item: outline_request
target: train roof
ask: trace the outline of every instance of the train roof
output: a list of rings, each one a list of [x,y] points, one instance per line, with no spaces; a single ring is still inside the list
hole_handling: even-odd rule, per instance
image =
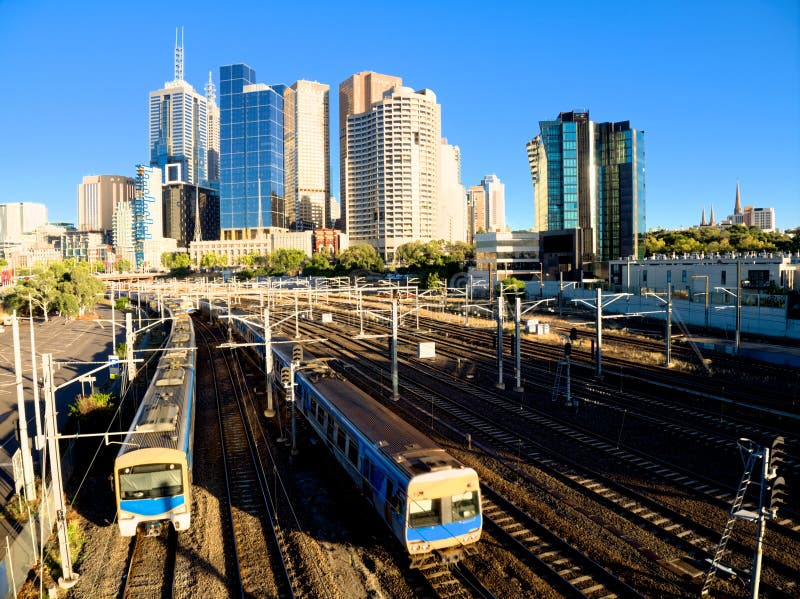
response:
[[[338,378],[300,371],[297,375],[311,380],[318,391],[322,395],[380,451],[411,476],[415,476],[432,472],[461,468],[461,463],[450,455],[427,436],[376,400],[348,381]],[[278,345],[274,348],[283,356],[291,357],[291,349],[284,345]],[[305,351],[305,358],[308,362],[314,357]]]
[[[179,313],[173,321],[173,328],[158,364],[156,372],[135,415],[118,456],[145,448],[163,448],[183,450],[190,432],[188,419],[194,384],[194,368],[195,356],[193,327],[187,313]]]

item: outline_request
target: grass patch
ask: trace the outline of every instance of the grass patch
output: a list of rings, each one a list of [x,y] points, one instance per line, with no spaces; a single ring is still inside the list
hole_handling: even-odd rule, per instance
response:
[[[69,415],[73,417],[84,417],[99,410],[106,410],[112,406],[112,395],[109,393],[94,393],[90,395],[79,395],[69,408]]]

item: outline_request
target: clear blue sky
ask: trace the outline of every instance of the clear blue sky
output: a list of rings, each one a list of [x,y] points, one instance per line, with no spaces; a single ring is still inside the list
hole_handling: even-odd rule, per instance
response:
[[[538,122],[575,108],[589,108],[593,121],[626,121],[646,132],[647,226],[673,228],[698,224],[703,205],[721,218],[733,211],[736,181],[740,182],[743,204],[775,208],[778,228],[800,227],[800,4],[795,0],[668,2],[501,2],[449,2],[408,0],[400,3],[288,2],[38,2],[34,0],[0,0],[0,133],[2,141],[0,202],[36,201],[47,204],[52,222],[77,220],[77,185],[86,174],[133,174],[134,164],[148,162],[147,94],[172,78],[175,26],[185,26],[185,78],[201,91],[211,69],[217,82],[220,65],[244,61],[256,70],[258,82],[291,84],[298,79],[316,80],[331,85],[331,150],[332,192],[338,197],[338,84],[356,71],[369,70],[400,76],[409,87],[433,89],[442,107],[442,134],[461,148],[463,185],[475,185],[485,174],[496,173],[506,185],[507,224],[520,230],[533,226],[533,196],[524,144],[539,131]]]

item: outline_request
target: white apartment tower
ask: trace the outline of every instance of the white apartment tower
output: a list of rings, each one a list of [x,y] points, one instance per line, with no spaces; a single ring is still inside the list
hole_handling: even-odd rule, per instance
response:
[[[373,103],[367,112],[347,116],[345,182],[345,218],[351,244],[366,243],[373,245],[384,260],[391,261],[397,246],[413,241],[431,241],[436,235],[436,211],[439,184],[440,107],[432,90],[415,91],[407,87],[397,86],[386,91],[380,101]]]
[[[504,185],[496,175],[492,174],[485,177],[480,184],[484,189],[486,205],[485,214],[486,221],[484,226],[487,232],[499,232],[505,230],[505,218]]]
[[[286,223],[302,223],[302,229],[331,227],[330,195],[329,85],[301,80],[284,90],[284,183]]]
[[[348,156],[348,116],[357,115],[368,111],[374,103],[381,101],[385,92],[395,87],[402,86],[402,79],[398,77],[365,71],[353,75],[339,85],[340,162],[340,203],[341,215],[339,227],[346,233],[348,205],[347,190],[349,177],[348,170],[349,161]]]
[[[114,208],[113,217],[113,231],[112,244],[116,255],[130,261],[133,265],[135,262],[135,247],[133,233],[133,227],[134,221],[133,214],[132,201],[119,202]]]
[[[0,242],[22,242],[24,234],[33,233],[40,227],[47,223],[48,215],[47,208],[44,204],[27,202],[0,204]]]
[[[113,229],[112,220],[114,209],[117,203],[131,199],[134,195],[134,182],[132,178],[118,175],[93,175],[83,177],[82,183],[77,186],[78,196],[78,231],[98,231],[109,232]]]
[[[457,146],[449,145],[446,138],[442,138],[439,148],[439,181],[437,206],[435,210],[436,226],[434,238],[452,243],[459,241],[467,242],[467,209],[465,189],[460,180],[460,150]]]

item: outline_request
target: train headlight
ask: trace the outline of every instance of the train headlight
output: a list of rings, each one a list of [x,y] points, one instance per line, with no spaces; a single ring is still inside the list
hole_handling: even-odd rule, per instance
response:
[[[186,504],[182,504],[173,510],[173,514],[174,513],[178,514],[187,513],[188,510]]]
[[[127,520],[132,519],[136,516],[132,513],[121,510],[119,512],[119,519],[122,520]]]

